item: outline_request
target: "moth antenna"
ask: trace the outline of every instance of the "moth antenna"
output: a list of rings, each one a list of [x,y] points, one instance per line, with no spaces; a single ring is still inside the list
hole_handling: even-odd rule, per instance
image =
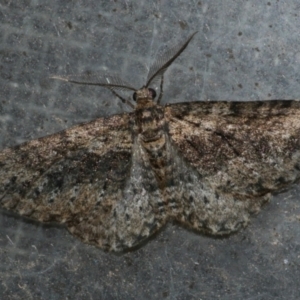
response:
[[[167,69],[179,55],[183,52],[197,32],[197,31],[192,34],[189,37],[184,43],[181,42],[177,44],[173,47],[169,49],[165,52],[162,55],[158,56],[150,68],[149,73],[147,78],[146,87],[148,87],[150,83],[160,76],[162,76]]]
[[[137,90],[125,81],[115,75],[103,74],[105,75],[94,73],[90,73],[88,74],[81,74],[75,75],[59,76],[55,75],[50,77],[51,79],[55,79],[73,83],[77,84],[90,85],[102,86],[110,89],[110,88],[123,90],[130,90],[135,91]]]
[[[135,107],[130,101],[125,99],[116,92],[126,90],[136,91],[136,89],[122,79],[115,75],[105,75],[93,73],[83,74],[63,76],[58,76],[54,75],[49,78],[83,85],[88,85],[101,86],[107,88],[124,103],[133,108]]]

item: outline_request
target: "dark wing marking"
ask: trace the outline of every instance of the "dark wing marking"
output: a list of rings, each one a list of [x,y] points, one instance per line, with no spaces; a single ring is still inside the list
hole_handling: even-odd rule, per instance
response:
[[[29,142],[0,152],[0,206],[41,222],[48,222],[52,221],[65,223],[71,232],[85,242],[97,245],[105,249],[121,250],[133,246],[159,228],[161,216],[156,217],[155,204],[159,201],[155,185],[142,180],[147,177],[142,172],[143,161],[140,155],[132,153],[132,147],[139,148],[137,142],[133,143],[131,113],[98,119],[93,122],[73,127],[63,132]]]
[[[168,123],[170,142],[178,156],[178,173],[183,179],[178,191],[182,199],[182,211],[175,217],[180,221],[194,228],[207,231],[214,234],[230,233],[247,223],[248,215],[259,210],[260,206],[269,199],[270,193],[279,191],[298,180],[300,176],[300,101],[276,101],[253,102],[206,102],[171,104],[165,108],[165,117]]]

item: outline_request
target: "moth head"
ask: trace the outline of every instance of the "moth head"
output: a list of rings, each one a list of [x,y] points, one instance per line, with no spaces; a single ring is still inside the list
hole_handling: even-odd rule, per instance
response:
[[[154,89],[145,87],[143,87],[135,92],[134,92],[133,96],[133,100],[136,102],[143,99],[152,100],[154,100],[156,96],[156,91]]]

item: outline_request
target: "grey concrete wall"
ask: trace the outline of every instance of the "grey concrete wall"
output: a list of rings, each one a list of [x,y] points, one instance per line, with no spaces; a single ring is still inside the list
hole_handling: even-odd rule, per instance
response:
[[[109,71],[118,74],[137,87],[143,85],[149,64],[160,46],[172,43],[194,31],[199,31],[194,40],[166,74],[163,103],[204,100],[237,100],[296,99],[300,97],[299,77],[300,61],[299,31],[300,25],[299,0],[260,1],[229,0],[207,1],[86,1],[0,0],[0,149],[56,132],[82,122],[124,111],[118,100],[103,88],[80,86],[49,80],[49,76],[55,74],[75,74],[84,71]],[[299,187],[295,187],[275,197],[245,230],[227,238],[215,239],[188,231],[174,224],[170,224],[141,248],[135,251],[120,255],[111,254],[81,243],[59,226],[42,225],[2,212],[0,218],[0,299],[299,299],[300,257],[300,222]]]

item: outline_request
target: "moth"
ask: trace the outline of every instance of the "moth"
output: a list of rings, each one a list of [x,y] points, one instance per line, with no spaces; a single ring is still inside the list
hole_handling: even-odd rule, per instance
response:
[[[298,180],[300,175],[300,103],[295,100],[286,101],[282,100],[246,102],[211,101],[160,105],[162,94],[164,73],[171,64],[186,48],[196,33],[192,33],[188,38],[157,57],[150,69],[145,85],[138,90],[116,76],[103,75],[55,76],[54,78],[74,83],[101,86],[109,89],[131,108],[132,112],[97,119],[49,136],[27,142],[16,147],[3,150],[0,154],[0,206],[4,209],[41,222],[56,222],[64,224],[71,233],[86,243],[92,244],[106,250],[122,251],[139,245],[169,221],[175,221],[193,230],[212,235],[225,235],[237,231],[248,223],[250,215],[259,211],[262,205],[269,201],[271,194],[280,191]],[[125,89],[132,90],[133,100],[123,99],[118,92]],[[149,86],[156,80],[160,81],[160,95],[156,98],[156,91]]]

